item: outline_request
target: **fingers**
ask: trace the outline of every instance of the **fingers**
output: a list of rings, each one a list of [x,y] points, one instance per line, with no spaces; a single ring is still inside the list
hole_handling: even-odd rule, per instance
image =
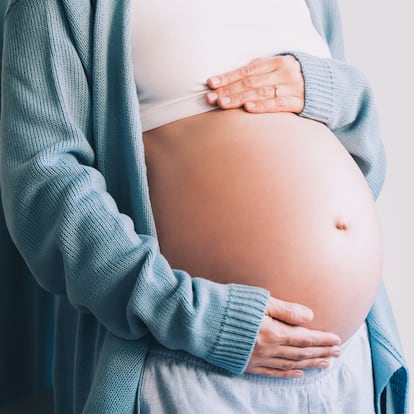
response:
[[[301,72],[292,72],[283,70],[281,71],[268,73],[258,76],[253,76],[216,89],[207,93],[206,98],[207,102],[212,105],[216,104],[223,109],[228,109],[236,105],[240,106],[247,102],[265,98],[275,98],[275,87],[277,87],[278,96],[294,96],[301,97],[304,91],[303,80]],[[229,105],[226,99],[232,101],[232,105]]]
[[[267,357],[250,361],[249,365],[246,371],[252,373],[256,373],[262,375],[281,377],[298,377],[302,376],[302,370],[314,368],[324,369],[330,367],[330,358],[340,356],[340,347],[304,348],[303,349],[285,346],[281,346],[276,349],[277,354]]]
[[[206,94],[206,101],[211,105],[217,105],[222,109],[244,108],[248,112],[256,113],[273,112],[287,112],[300,113],[304,107],[304,79],[299,62],[291,55],[257,59],[248,65],[227,73],[209,78],[207,83],[212,90]]]
[[[265,366],[260,366],[256,367],[248,367],[245,371],[252,374],[259,375],[269,377],[292,378],[300,378],[304,375],[302,370],[291,370],[285,371],[267,367]]]
[[[307,307],[300,304],[289,302],[284,301],[271,297],[270,298],[266,310],[266,314],[272,318],[286,323],[292,325],[297,325],[309,322],[313,319],[313,314],[312,310]]]
[[[231,84],[248,78],[252,76],[259,75],[265,73],[271,72],[277,69],[276,62],[277,58],[267,60],[263,59],[257,59],[249,64],[233,71],[228,72],[223,74],[211,77],[207,81],[208,86],[213,89],[224,87]]]
[[[243,107],[247,111],[253,113],[282,112],[288,112],[299,113],[303,110],[304,104],[304,99],[299,96],[295,96],[296,91],[293,86],[288,85],[270,86],[266,85],[258,88],[244,91],[230,95],[223,94],[219,95],[215,92],[209,92],[206,96],[207,102],[212,105],[217,105],[222,109],[231,109]]]
[[[217,91],[207,93],[206,98],[207,102],[212,105],[216,104],[223,109],[237,108],[248,102],[257,100],[274,98],[280,94],[281,87],[276,87],[269,84],[252,89],[236,91],[235,89],[230,92],[228,89]]]
[[[299,320],[298,315],[303,314],[308,317],[313,313],[307,308],[300,305],[280,301],[271,297],[267,310],[268,314],[264,316],[248,366],[247,372],[273,376],[292,377],[298,376],[301,370],[307,368],[324,368],[328,366],[328,358],[340,356],[340,338],[335,334],[307,329],[299,326],[293,326],[272,318],[269,314],[283,315],[289,320]]]
[[[316,359],[296,362],[282,359],[280,358],[275,358],[263,361],[263,365],[253,366],[249,366],[246,370],[246,372],[264,376],[288,378],[299,378],[303,376],[303,369],[309,369],[314,368],[325,369],[330,366],[330,361],[326,359]]]
[[[340,338],[335,333],[313,330],[297,326],[291,326],[287,325],[279,326],[274,325],[275,334],[278,338],[279,343],[284,345],[303,348],[312,347],[330,347],[341,344]]]
[[[248,77],[216,89],[207,94],[209,99],[211,100],[215,93],[218,98],[226,96],[234,96],[246,91],[259,90],[264,87],[272,87],[272,85],[294,85],[300,81],[299,77],[297,72],[292,72],[284,70],[283,71],[273,72]]]
[[[341,342],[340,338],[334,333],[315,330],[310,329],[299,326],[293,326],[272,318],[268,315],[265,315],[259,330],[253,354],[259,358],[275,357],[274,356],[297,360],[300,359],[310,359],[320,357],[337,356],[338,346]]]
[[[276,349],[276,353],[271,358],[278,359],[282,359],[291,363],[296,363],[298,364],[293,364],[295,368],[302,368],[306,365],[302,365],[301,366],[302,362],[311,361],[317,361],[321,362],[326,360],[326,358],[334,357],[338,357],[340,355],[341,351],[339,346],[325,347],[314,347],[302,348],[287,346],[281,346]],[[283,369],[292,369],[289,365]],[[307,364],[306,367],[311,367]]]
[[[262,322],[262,328],[259,333],[263,332],[266,341],[276,341],[278,345],[284,345],[300,347],[308,347],[331,346],[338,345],[342,342],[337,334],[305,328],[301,326],[294,326],[309,322],[313,319],[313,312],[307,307],[300,304],[284,301],[270,297],[265,313],[265,317]]]
[[[291,55],[287,55],[285,56],[278,56],[266,58],[259,58],[254,60],[247,65],[232,71],[219,75],[214,76],[208,79],[207,83],[210,88],[215,89],[220,88],[253,76],[273,72],[283,68],[288,68],[293,71],[301,70],[299,62]]]
[[[304,100],[298,97],[290,96],[288,97],[280,97],[272,99],[261,100],[249,102],[246,102],[243,106],[246,111],[252,113],[265,113],[286,112],[290,112],[298,114],[303,111],[304,105]]]

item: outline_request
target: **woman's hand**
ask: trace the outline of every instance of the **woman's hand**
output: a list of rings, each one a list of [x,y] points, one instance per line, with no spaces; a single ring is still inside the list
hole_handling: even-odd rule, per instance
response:
[[[217,105],[222,109],[231,109],[243,107],[247,111],[253,113],[278,112],[286,112],[299,113],[303,110],[305,101],[304,80],[300,64],[292,55],[280,56],[256,59],[249,64],[233,71],[212,77],[207,80],[208,85],[212,90],[206,94],[206,101],[212,105]]]
[[[330,365],[327,358],[340,356],[340,339],[336,334],[307,329],[297,325],[311,321],[313,317],[312,310],[301,305],[270,298],[266,313],[261,325],[255,347],[248,365],[246,372],[267,376],[278,377],[290,377],[297,378],[303,376],[303,368],[326,368]]]

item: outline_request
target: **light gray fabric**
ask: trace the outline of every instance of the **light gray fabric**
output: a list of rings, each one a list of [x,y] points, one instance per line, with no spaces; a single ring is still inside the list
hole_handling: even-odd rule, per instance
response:
[[[238,376],[216,368],[188,354],[171,351],[157,347],[151,348],[145,364],[139,400],[141,401],[138,412],[142,414],[180,414],[184,413],[201,414],[219,413],[226,414],[374,414],[374,390],[370,348],[365,322],[361,327],[342,347],[342,355],[337,359],[332,359],[329,369],[305,369],[305,376],[299,379],[271,378],[248,374]]]

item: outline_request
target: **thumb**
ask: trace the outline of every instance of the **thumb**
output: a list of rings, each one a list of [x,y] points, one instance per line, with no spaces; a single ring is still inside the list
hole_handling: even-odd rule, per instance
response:
[[[309,322],[313,319],[313,314],[312,310],[305,306],[300,304],[289,302],[284,301],[271,297],[270,297],[266,311],[266,315],[267,315],[273,318],[292,325],[296,325],[304,323]]]

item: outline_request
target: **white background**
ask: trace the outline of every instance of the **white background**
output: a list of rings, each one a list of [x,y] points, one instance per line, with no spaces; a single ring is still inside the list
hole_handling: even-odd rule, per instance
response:
[[[412,0],[379,1],[375,0],[338,0],[341,9],[347,59],[351,63],[360,68],[367,74],[373,88],[380,114],[383,138],[386,147],[388,166],[386,182],[378,202],[383,229],[385,250],[384,276],[399,329],[405,352],[412,374],[414,374],[414,297],[413,293],[414,277],[414,113],[414,15]],[[414,384],[411,384],[411,405],[414,406]]]

